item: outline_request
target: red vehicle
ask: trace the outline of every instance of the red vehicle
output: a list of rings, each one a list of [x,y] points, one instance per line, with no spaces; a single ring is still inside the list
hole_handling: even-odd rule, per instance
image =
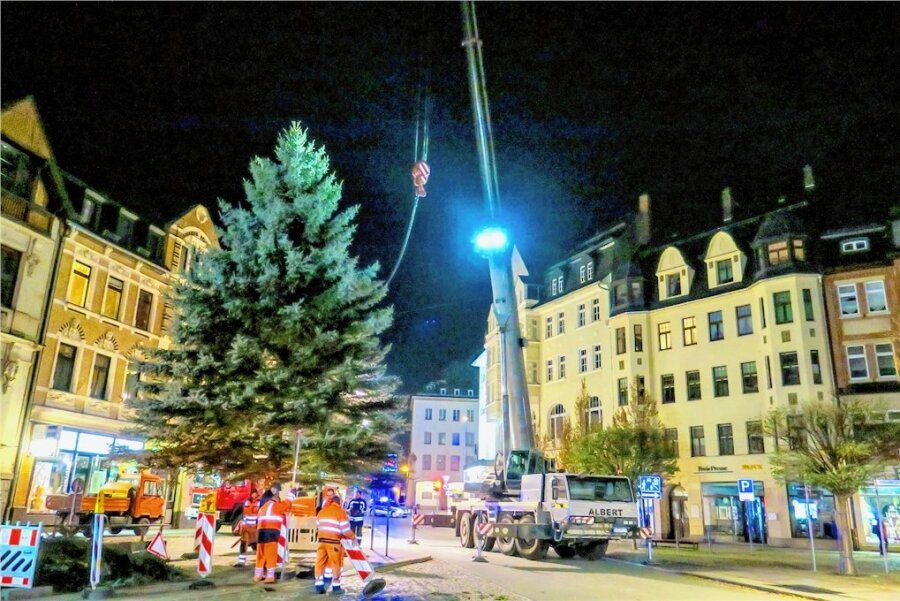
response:
[[[244,480],[235,482],[226,482],[219,487],[216,492],[217,524],[217,529],[223,524],[229,524],[234,528],[242,517],[243,510],[245,501],[249,500],[250,492],[253,487],[253,483],[249,480]]]

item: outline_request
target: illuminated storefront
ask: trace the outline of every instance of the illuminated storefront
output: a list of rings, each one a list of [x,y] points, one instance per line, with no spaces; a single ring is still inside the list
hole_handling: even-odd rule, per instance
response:
[[[793,538],[808,538],[809,534],[808,528],[811,522],[814,537],[824,539],[836,539],[837,532],[834,496],[826,489],[810,486],[808,494],[809,503],[807,507],[807,493],[803,484],[789,483],[787,487],[789,513],[791,528],[791,534]]]
[[[900,480],[877,480],[878,486],[870,486],[860,489],[860,509],[862,520],[860,527],[866,543],[876,545],[880,544],[876,533],[877,515],[881,520],[884,533],[889,546],[900,544]]]
[[[754,500],[740,502],[736,480],[731,482],[702,483],[703,506],[706,513],[706,522],[710,527],[713,534],[733,536],[735,540],[749,541],[751,534],[755,542],[766,542],[765,495],[764,483],[758,481],[754,481]]]

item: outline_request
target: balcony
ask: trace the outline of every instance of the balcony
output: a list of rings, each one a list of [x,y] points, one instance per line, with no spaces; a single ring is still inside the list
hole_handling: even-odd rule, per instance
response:
[[[50,236],[52,229],[52,215],[41,207],[23,199],[4,188],[2,191],[2,215],[6,217],[19,222],[39,233]]]

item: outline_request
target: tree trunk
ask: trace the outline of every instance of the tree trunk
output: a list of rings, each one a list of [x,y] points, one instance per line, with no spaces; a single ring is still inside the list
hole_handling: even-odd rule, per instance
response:
[[[839,555],[839,561],[838,570],[839,574],[853,576],[857,575],[857,571],[853,555],[852,538],[850,520],[848,510],[850,495],[841,495],[835,494],[835,510],[837,526],[837,540]]]

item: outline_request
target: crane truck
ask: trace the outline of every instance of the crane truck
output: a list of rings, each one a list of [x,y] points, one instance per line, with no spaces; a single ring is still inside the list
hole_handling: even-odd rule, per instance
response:
[[[489,550],[496,546],[500,552],[535,560],[543,558],[551,546],[561,558],[570,558],[578,555],[588,559],[599,559],[605,555],[610,540],[629,537],[638,526],[638,515],[630,480],[620,476],[586,475],[548,471],[548,462],[536,445],[524,368],[523,340],[517,312],[515,285],[512,267],[512,241],[503,226],[482,53],[473,1],[463,0],[462,7],[469,82],[483,192],[492,223],[475,239],[478,250],[488,259],[493,300],[492,310],[498,326],[500,353],[500,384],[502,423],[501,448],[494,463],[494,471],[473,490],[479,497],[457,506],[456,532],[463,547],[473,548],[476,543],[476,524],[489,523],[494,526],[493,535],[483,539],[484,549]]]

